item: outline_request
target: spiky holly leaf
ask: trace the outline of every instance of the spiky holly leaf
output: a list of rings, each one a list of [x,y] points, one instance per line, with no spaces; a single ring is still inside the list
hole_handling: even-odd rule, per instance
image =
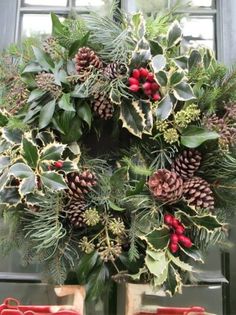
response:
[[[151,59],[151,53],[148,41],[143,37],[144,38],[140,39],[136,46],[136,47],[132,54],[131,61],[131,67],[138,67],[136,68],[146,65]]]
[[[130,102],[126,101],[128,102],[123,102],[120,107],[120,118],[123,124],[123,127],[126,128],[129,132],[138,137],[141,138],[145,128],[145,116],[140,105],[138,101]]]
[[[50,144],[44,148],[43,149],[41,152],[40,159],[40,161],[46,161],[44,160],[51,161],[56,161],[60,159],[63,152],[66,146],[61,144]]]
[[[192,269],[192,266],[180,260],[180,258],[173,255],[168,251],[167,250],[167,254],[171,262],[172,261],[174,264],[175,265],[185,271],[190,271],[188,272],[192,271],[193,267]]]
[[[173,86],[179,83],[184,79],[185,75],[183,71],[179,70],[177,71],[176,71],[171,75],[170,80],[170,85]]]
[[[172,296],[176,293],[181,293],[182,284],[181,279],[179,274],[171,264],[169,264],[167,280],[166,279],[165,286],[166,292],[169,293],[170,296]]]
[[[21,130],[17,129],[10,129],[5,127],[1,129],[2,133],[2,138],[3,138],[12,144],[20,144],[22,140],[23,132]]]
[[[173,108],[173,104],[170,96],[168,95],[166,95],[160,102],[158,105],[156,112],[156,115],[159,120],[164,120],[168,118],[171,113]]]
[[[184,70],[188,68],[188,57],[186,56],[180,56],[173,59],[173,60],[179,68],[180,68]]]
[[[0,197],[1,203],[11,204],[12,205],[16,205],[21,201],[21,197],[18,191],[18,187],[5,187],[4,189],[0,191]]]
[[[142,110],[145,116],[145,124],[144,133],[149,134],[151,134],[153,126],[153,116],[151,107],[151,103],[149,101],[143,100],[139,100],[139,105]]]
[[[12,165],[9,170],[9,174],[21,179],[27,178],[33,175],[34,175],[34,173],[32,169],[27,165],[23,163],[17,163],[13,165]]]
[[[155,252],[148,248],[146,251],[145,263],[150,273],[156,276],[156,277],[160,277],[163,273],[164,270],[168,268],[169,261],[166,255],[166,253],[165,251]]]
[[[67,189],[68,187],[65,182],[62,175],[58,174],[55,172],[43,172],[40,177],[43,185],[47,187],[48,189],[53,190],[60,190]]]
[[[166,249],[168,245],[169,241],[170,232],[168,228],[164,226],[161,228],[155,229],[151,232],[144,236],[139,237],[144,240],[145,240],[152,250],[156,250],[158,251]]]
[[[27,178],[24,178],[21,182],[19,188],[19,192],[21,196],[24,196],[30,193],[35,189],[36,185],[36,178],[34,174],[33,174]]]
[[[22,142],[22,146],[23,152],[22,154],[24,158],[29,166],[35,169],[37,165],[39,158],[39,153],[36,145],[30,140],[26,138],[24,138]]]
[[[143,16],[144,15],[139,12],[132,15],[131,24],[132,24],[133,32],[137,37],[138,38],[142,38],[145,34],[146,29],[145,20]]]
[[[215,216],[208,214],[210,215],[198,216],[191,217],[191,221],[200,228],[201,227],[202,229],[202,227],[210,231],[212,231],[216,229],[217,228],[222,228],[223,224],[219,222],[217,218]]]
[[[167,44],[168,48],[170,48],[180,43],[180,42],[182,38],[182,30],[180,25],[178,21],[176,19],[171,25],[168,31],[167,38]]]
[[[195,261],[197,261],[203,263],[204,263],[203,257],[202,254],[196,247],[192,246],[193,247],[189,248],[180,247],[183,252],[189,257]]]

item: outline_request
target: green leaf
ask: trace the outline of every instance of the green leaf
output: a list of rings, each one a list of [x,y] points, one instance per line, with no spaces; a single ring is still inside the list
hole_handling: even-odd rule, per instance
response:
[[[43,68],[44,69],[48,71],[51,71],[54,67],[55,66],[54,63],[49,55],[50,54],[45,53],[44,51],[37,47],[33,47],[33,50],[36,60]]]
[[[19,191],[20,195],[24,196],[30,193],[35,189],[36,185],[36,179],[34,174],[33,173],[30,177],[26,178],[24,178],[21,182],[19,187]]]
[[[0,127],[3,127],[7,125],[8,121],[8,119],[6,115],[1,111],[0,112]]]
[[[120,118],[123,124],[123,127],[127,129],[130,133],[140,138],[141,138],[145,127],[145,116],[141,109],[138,101],[134,101],[133,103],[127,101],[127,102],[122,103],[120,109]]]
[[[168,293],[172,296],[176,293],[180,293],[181,291],[181,285],[182,287],[181,279],[179,275],[172,265],[170,263],[169,265],[168,274],[167,279],[165,283],[165,288]]]
[[[199,228],[202,227],[210,231],[212,231],[216,229],[217,228],[222,228],[222,223],[219,222],[216,217],[209,214],[210,215],[198,216],[191,217],[191,221],[199,227]]]
[[[190,125],[192,126],[188,126],[184,131],[181,136],[181,144],[189,148],[195,148],[199,146],[206,141],[210,140],[214,140],[219,138],[219,134],[214,131],[210,131],[202,127],[194,126]]]
[[[87,98],[89,95],[88,87],[86,82],[85,82],[81,84],[78,84],[76,85],[74,90],[71,95],[76,98]]]
[[[78,167],[71,161],[67,161],[69,160],[63,162],[63,168],[62,166],[61,170],[66,173],[72,172],[78,170]]]
[[[168,274],[168,268],[169,264],[167,264],[165,268],[159,276],[155,276],[153,279],[154,285],[154,287],[158,287],[162,285],[164,285],[162,284],[166,281]]]
[[[153,124],[153,115],[151,105],[149,101],[144,100],[140,99],[139,101],[139,105],[143,112],[145,117],[145,122],[144,133],[149,134],[153,133],[152,132]]]
[[[84,121],[88,124],[89,128],[91,128],[92,115],[91,108],[88,103],[84,102],[82,104],[78,105],[77,110],[77,115]]]
[[[69,49],[69,56],[70,58],[75,56],[76,52],[77,54],[78,49],[84,46],[86,46],[89,38],[90,33],[88,31],[82,38],[75,41],[74,41]]]
[[[21,199],[21,197],[18,191],[18,188],[16,187],[6,187],[1,191],[0,192],[0,197],[1,203],[5,203],[13,205],[15,205],[19,203]]]
[[[167,259],[165,251],[158,252],[154,252],[149,249],[148,248],[146,252],[145,263],[150,273],[156,276],[156,277],[160,277],[160,276],[167,267],[169,263],[168,259]]]
[[[197,261],[203,263],[204,263],[204,262],[201,252],[197,249],[192,246],[191,248],[185,248],[181,247],[181,249],[184,253],[195,261]]]
[[[27,178],[33,175],[34,175],[34,173],[32,169],[27,165],[23,163],[17,163],[13,165],[12,165],[9,170],[9,174],[13,175],[21,179]]]
[[[65,182],[62,175],[58,174],[55,172],[46,172],[41,174],[41,178],[43,185],[47,187],[48,189],[53,190],[60,190],[67,189],[68,187]]]
[[[132,18],[133,32],[135,33],[138,38],[143,37],[145,34],[145,21],[143,15],[139,12],[138,12],[134,14],[133,13]]]
[[[121,104],[121,95],[120,93],[116,88],[112,87],[110,91],[110,95],[109,96],[111,100],[114,104],[119,104],[117,105]]]
[[[158,41],[154,40],[150,40],[150,44],[152,55],[162,55],[163,53],[163,48]]]
[[[84,254],[80,257],[77,268],[76,267],[76,272],[78,275],[79,281],[83,283],[84,284],[88,283],[87,282],[88,277],[91,273],[96,264],[98,259],[98,255],[97,251],[95,251],[89,254]]]
[[[30,94],[27,102],[30,103],[38,100],[43,96],[47,93],[46,92],[39,89],[34,89]]]
[[[0,172],[8,166],[9,166],[10,162],[10,157],[8,156],[1,156],[0,159]]]
[[[166,86],[168,82],[168,80],[166,72],[161,70],[162,71],[160,71],[155,74],[157,82],[158,82],[160,86]]]
[[[183,71],[178,71],[180,70],[176,71],[171,75],[170,80],[170,84],[171,86],[175,85],[179,83],[184,79],[185,75]]]
[[[55,161],[60,160],[60,159],[65,148],[65,145],[59,144],[61,145],[52,144],[50,144],[42,150],[40,157],[40,161],[46,161],[44,160],[51,161]]]
[[[194,49],[194,50],[191,51],[188,62],[188,66],[189,70],[193,70],[192,69],[197,67],[201,64],[202,60],[202,57],[199,51]]]
[[[39,122],[39,129],[43,129],[44,128],[49,124],[52,119],[55,109],[56,102],[55,99],[44,105],[40,111]]]
[[[0,191],[3,189],[7,182],[9,177],[9,173],[8,169],[5,169],[3,173],[1,174],[0,179]]]
[[[178,21],[176,19],[171,25],[168,31],[167,38],[167,44],[168,48],[170,48],[179,44],[182,38],[182,30],[180,25]]]
[[[180,83],[174,86],[173,93],[177,100],[183,101],[187,101],[196,98],[191,87],[188,83],[184,82],[180,82]]]
[[[180,260],[180,258],[178,257],[173,256],[168,250],[167,254],[170,260],[178,267],[185,271],[187,271],[191,272],[193,268],[192,267],[192,266]]]
[[[38,73],[42,71],[42,67],[37,63],[33,62],[27,65],[26,66],[23,71],[22,74],[27,73]]]
[[[20,144],[22,140],[23,132],[21,130],[17,129],[11,129],[4,127],[2,130],[2,137],[8,141],[9,142],[13,144]]]
[[[168,118],[171,113],[173,108],[173,104],[169,95],[166,95],[165,98],[162,99],[158,105],[156,112],[156,115],[159,120],[164,120]]]
[[[79,144],[77,142],[73,142],[68,145],[68,148],[75,156],[76,154],[77,158],[81,155],[81,150]]]
[[[178,57],[177,57],[173,59],[177,66],[182,69],[184,70],[188,68],[188,58],[185,56],[180,56]]]
[[[70,93],[63,93],[63,94],[61,98],[58,103],[58,106],[62,109],[66,111],[75,111],[74,107],[70,100]]]
[[[22,143],[23,149],[23,156],[29,166],[35,169],[36,168],[39,156],[38,152],[37,147],[32,141],[27,139],[28,138],[24,138]]]
[[[118,206],[110,200],[109,201],[109,206],[112,210],[122,212],[120,211],[125,211],[125,208],[122,208]]]
[[[213,59],[213,55],[211,50],[210,49],[206,49],[205,52],[203,59],[203,61],[205,69],[208,69],[211,64],[211,63]]]
[[[61,83],[68,84],[70,83],[68,81],[67,78],[68,75],[64,69],[61,69],[61,65],[59,64],[57,64],[54,71],[53,70],[55,84],[59,85],[60,87],[61,85]]]
[[[151,232],[145,236],[140,238],[143,238],[153,250],[162,250],[167,248],[169,242],[170,232],[168,228],[164,227],[163,228],[155,229]]]
[[[55,13],[51,13],[52,27],[52,35],[57,35],[64,34],[64,27],[62,23],[60,21],[58,17]]]
[[[157,55],[152,58],[152,67],[154,71],[154,73],[156,73],[164,68],[166,64],[166,58],[162,55]]]
[[[144,38],[142,38],[137,44],[134,51],[133,50],[131,61],[131,66],[134,66],[138,68],[142,66],[147,64],[151,59],[151,53],[148,41]]]

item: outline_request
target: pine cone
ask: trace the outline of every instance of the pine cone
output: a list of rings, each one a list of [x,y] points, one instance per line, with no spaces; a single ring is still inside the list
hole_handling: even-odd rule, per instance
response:
[[[185,180],[185,179],[192,178],[197,170],[199,169],[200,163],[202,158],[200,153],[196,150],[184,150],[175,160],[172,164],[171,169],[174,173],[175,172],[181,177]]]
[[[55,78],[53,74],[51,73],[47,73],[43,72],[36,75],[35,80],[38,88],[46,92],[50,92],[55,98],[57,98],[62,94],[62,90],[60,86],[55,83]]]
[[[72,197],[73,198],[84,199],[85,195],[91,190],[91,188],[97,184],[96,177],[94,173],[88,170],[86,170],[81,173],[75,172],[74,172],[67,174],[67,184],[69,188],[69,193]]]
[[[83,47],[81,48],[80,48],[75,56],[76,69],[79,75],[81,75],[80,79],[81,81],[85,81],[90,74],[92,69],[95,68],[99,69],[102,67],[102,63],[98,56],[96,55],[94,51],[87,47]]]
[[[110,99],[105,95],[101,93],[96,93],[94,96],[94,100],[92,103],[93,110],[97,113],[97,115],[106,120],[111,118],[113,116],[114,108],[112,103]]]
[[[185,182],[184,183],[183,195],[189,205],[194,207],[197,209],[206,209],[213,210],[214,208],[214,199],[212,189],[211,191],[210,186],[204,179],[197,177],[193,177],[195,178],[190,179]]]
[[[65,209],[65,211],[67,215],[67,217],[70,223],[73,227],[78,228],[85,227],[85,221],[84,223],[83,213],[85,212],[86,208],[86,203],[82,200],[75,199],[71,199],[69,204],[68,205]]]
[[[157,171],[149,178],[148,186],[154,197],[166,203],[173,203],[177,201],[181,198],[183,191],[183,181],[181,177],[179,177],[177,173],[169,171],[170,170],[165,169],[161,169]]]
[[[128,67],[123,63],[119,63],[115,62],[110,64],[109,64],[104,68],[103,73],[105,77],[112,80],[118,77],[119,76],[124,76],[128,71]]]

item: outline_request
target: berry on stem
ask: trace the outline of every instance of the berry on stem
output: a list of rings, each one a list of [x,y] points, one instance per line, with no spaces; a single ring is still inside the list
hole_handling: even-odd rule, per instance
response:
[[[168,225],[172,225],[173,216],[169,214],[165,214],[164,217],[164,222]]]
[[[155,93],[152,97],[154,101],[158,101],[162,98],[161,97],[159,93]]]
[[[174,217],[173,217],[172,221],[172,225],[175,229],[176,228],[180,225],[180,221]]]
[[[62,168],[63,166],[63,161],[55,161],[53,165],[54,165],[54,167],[58,168]]]
[[[169,246],[170,250],[172,253],[176,253],[179,249],[179,245],[175,243],[170,243]]]
[[[156,92],[160,87],[156,82],[152,83],[151,82],[151,87],[152,91]]]
[[[153,82],[154,80],[154,74],[150,72],[149,72],[146,79],[150,82]]]
[[[145,68],[141,68],[139,69],[140,73],[140,76],[145,78],[149,75],[149,71]]]
[[[178,243],[179,239],[178,235],[174,233],[173,232],[170,236],[170,239],[171,243],[176,244]]]
[[[143,89],[146,90],[151,90],[151,83],[149,82],[145,82],[143,85]]]
[[[182,226],[181,225],[177,226],[177,228],[175,229],[175,233],[179,235],[181,235],[185,232],[185,228]]]
[[[137,92],[140,88],[138,85],[134,84],[130,86],[129,89],[130,90],[133,92]]]
[[[138,79],[134,78],[135,77],[130,77],[128,80],[130,85],[139,85],[139,83]]]
[[[134,69],[132,73],[132,77],[136,79],[139,79],[140,77],[140,71],[138,69]]]

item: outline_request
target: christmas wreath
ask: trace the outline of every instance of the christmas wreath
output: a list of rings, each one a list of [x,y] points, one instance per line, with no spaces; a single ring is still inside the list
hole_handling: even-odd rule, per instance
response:
[[[30,38],[22,42],[21,46],[12,45],[1,56],[0,170],[0,187],[1,212],[5,225],[1,228],[0,241],[1,252],[7,254],[11,249],[20,248],[23,262],[27,263],[42,262],[49,279],[62,284],[72,272],[78,283],[87,284],[89,294],[97,296],[111,279],[150,283],[155,287],[162,287],[171,294],[181,291],[181,285],[196,271],[195,262],[203,262],[203,252],[211,245],[226,242],[228,226],[226,222],[236,204],[234,196],[236,185],[236,94],[236,72],[218,63],[210,50],[206,48],[185,50],[182,46],[182,29],[172,13],[150,17],[145,20],[141,13],[130,15],[120,11],[115,4],[110,17],[101,17],[93,13],[75,18],[67,18],[62,23],[55,14],[51,15],[53,27],[51,37],[42,40]]]

